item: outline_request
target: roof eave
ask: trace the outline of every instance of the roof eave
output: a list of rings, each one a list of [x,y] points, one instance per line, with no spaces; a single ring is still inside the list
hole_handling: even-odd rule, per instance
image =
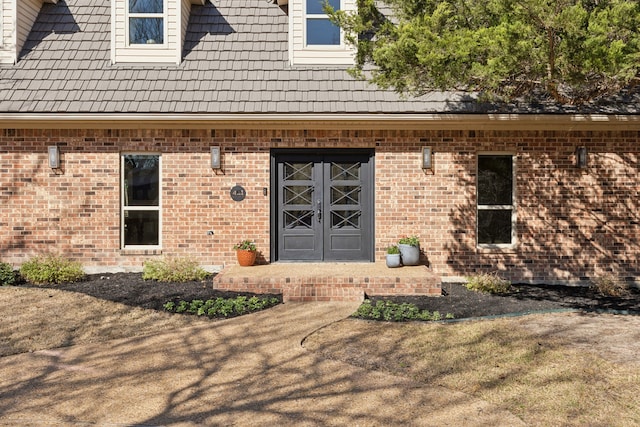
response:
[[[216,128],[306,129],[375,129],[420,129],[481,130],[485,129],[500,130],[640,130],[640,115],[610,114],[471,114],[449,113],[401,114],[201,114],[119,113],[0,113],[0,128],[36,128],[40,129],[79,128]]]

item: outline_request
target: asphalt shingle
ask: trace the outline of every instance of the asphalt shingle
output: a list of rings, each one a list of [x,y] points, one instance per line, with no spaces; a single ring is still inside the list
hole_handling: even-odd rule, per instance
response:
[[[193,112],[224,113],[371,113],[473,111],[478,105],[468,102],[457,102],[454,94],[433,93],[423,97],[403,99],[391,91],[384,91],[348,75],[344,66],[295,67],[290,64],[288,58],[288,16],[277,6],[263,0],[221,0],[201,6],[193,5],[183,48],[184,59],[180,65],[110,64],[111,1],[105,0],[69,0],[54,4],[44,4],[16,65],[0,68],[0,112],[91,112],[95,113],[126,112],[189,113]],[[626,107],[626,112],[637,112],[637,103]]]

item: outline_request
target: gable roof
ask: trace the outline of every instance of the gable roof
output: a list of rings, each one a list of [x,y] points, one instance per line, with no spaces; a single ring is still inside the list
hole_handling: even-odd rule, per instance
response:
[[[386,91],[350,77],[343,66],[291,66],[288,57],[288,16],[279,6],[262,0],[221,0],[192,8],[183,51],[183,61],[178,65],[132,64],[110,64],[110,36],[111,2],[107,0],[68,0],[57,4],[44,4],[16,65],[0,68],[0,113],[74,113],[223,114],[398,114],[455,112],[460,113],[486,112],[494,107],[479,104],[469,97],[460,94],[435,92],[424,97],[403,99],[392,91]],[[625,102],[596,108],[596,112],[634,114],[638,112],[638,102]],[[535,107],[507,107],[505,111],[535,112]],[[546,107],[537,107],[538,111],[548,112]]]

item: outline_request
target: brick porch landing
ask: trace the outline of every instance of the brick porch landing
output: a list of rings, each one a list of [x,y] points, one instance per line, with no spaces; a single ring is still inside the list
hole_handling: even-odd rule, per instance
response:
[[[384,263],[276,263],[267,265],[258,265],[250,267],[241,267],[237,265],[227,267],[213,278],[213,289],[241,291],[260,293],[282,293],[284,301],[362,301],[365,294],[372,295],[427,295],[438,296],[441,292],[441,279],[425,266],[408,266],[397,268],[387,268]]]

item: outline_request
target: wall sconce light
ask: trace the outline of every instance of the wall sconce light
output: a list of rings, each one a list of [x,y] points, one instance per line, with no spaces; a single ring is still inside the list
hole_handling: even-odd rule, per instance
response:
[[[576,148],[576,166],[579,168],[583,169],[587,167],[587,160],[588,156],[587,149],[585,146],[581,146]]]
[[[211,168],[214,169],[220,169],[221,167],[221,151],[219,146],[212,146],[211,148],[210,146],[211,162]]]
[[[433,166],[432,163],[432,148],[430,147],[423,147],[422,150],[422,169],[425,170],[431,170]]]
[[[49,146],[48,149],[48,163],[50,168],[55,169],[59,169],[60,167],[60,154],[58,146]]]

